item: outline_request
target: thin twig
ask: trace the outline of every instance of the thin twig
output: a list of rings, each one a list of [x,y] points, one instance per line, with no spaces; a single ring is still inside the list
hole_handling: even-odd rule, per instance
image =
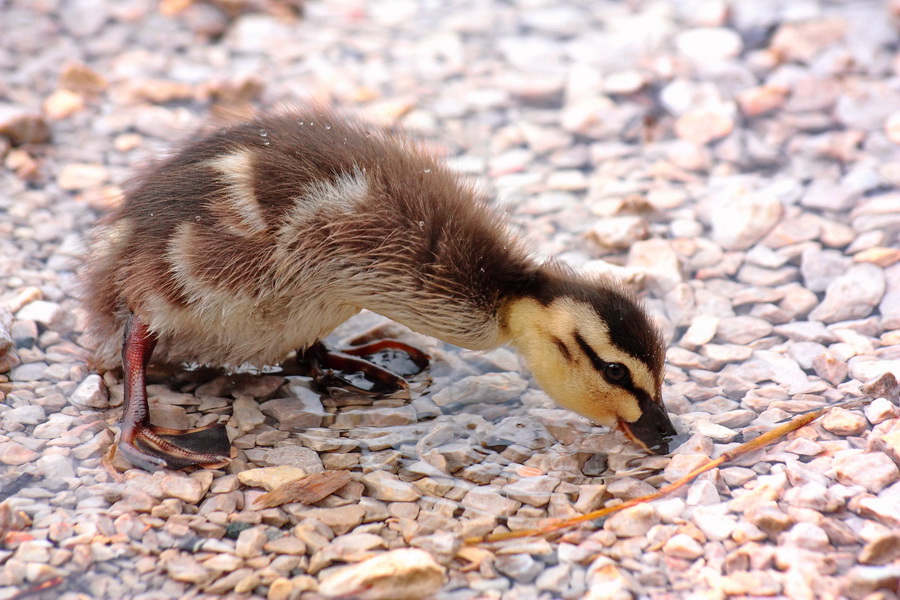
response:
[[[568,529],[582,523],[596,520],[634,506],[662,498],[694,480],[698,476],[746,454],[774,443],[790,433],[806,426],[831,410],[838,407],[847,409],[865,406],[871,402],[872,398],[860,398],[829,406],[798,415],[789,421],[731,450],[725,452],[717,458],[692,471],[679,479],[661,488],[655,493],[628,500],[618,505],[601,509],[579,516],[557,521],[535,529],[512,531],[464,539],[465,544],[475,544],[492,543],[534,536],[546,536],[564,529]]]

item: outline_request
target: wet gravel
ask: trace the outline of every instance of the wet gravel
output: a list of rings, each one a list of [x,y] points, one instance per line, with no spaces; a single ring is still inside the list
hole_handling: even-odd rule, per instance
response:
[[[835,598],[897,600],[900,575],[900,407],[900,267],[900,61],[896,53],[900,2],[696,2],[314,0],[304,3],[273,0],[8,0],[0,6],[0,471],[0,600],[19,598],[250,598],[314,600],[367,588],[367,598],[604,599]],[[104,209],[116,203],[128,174],[213,115],[242,115],[255,106],[311,100],[339,104],[415,132],[464,175],[491,190],[537,253],[592,272],[613,272],[639,288],[670,342],[665,399],[676,425],[689,439],[669,457],[645,457],[623,438],[553,405],[506,348],[478,355],[394,327],[390,330],[434,356],[430,371],[415,379],[410,400],[321,396],[302,377],[176,370],[156,372],[149,387],[155,423],[176,427],[224,422],[239,454],[226,469],[145,473],[116,458],[119,479],[101,464],[123,404],[120,374],[93,371],[75,284],[83,237]],[[553,539],[527,539],[486,547],[460,545],[463,537],[532,527],[549,518],[574,516],[654,491],[714,457],[804,411],[865,395],[876,399],[864,409],[837,410],[774,445],[716,469],[671,496]],[[254,507],[255,499],[284,481],[326,470],[350,470],[353,482],[313,506]],[[346,339],[382,322],[365,314],[342,327],[332,340]]]

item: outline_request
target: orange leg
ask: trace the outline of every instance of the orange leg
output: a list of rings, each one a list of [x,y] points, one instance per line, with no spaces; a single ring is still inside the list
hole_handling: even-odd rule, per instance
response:
[[[220,466],[230,461],[230,445],[222,425],[214,425],[188,430],[177,430],[150,425],[149,408],[145,381],[146,369],[158,340],[137,317],[131,314],[126,324],[123,351],[124,389],[124,413],[120,423],[121,433],[118,449],[133,465],[151,471],[167,468],[178,469],[191,465]]]

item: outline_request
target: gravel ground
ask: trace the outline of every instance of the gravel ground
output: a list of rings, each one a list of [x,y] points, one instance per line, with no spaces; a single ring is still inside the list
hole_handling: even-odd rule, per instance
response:
[[[304,8],[275,0],[0,0],[0,500],[0,599],[28,598],[322,598],[366,589],[360,598],[419,598],[434,589],[439,599],[799,598],[897,599],[900,580],[900,386],[884,373],[900,373],[900,71],[897,2],[774,1],[312,0]],[[692,436],[669,457],[644,457],[621,437],[553,405],[507,349],[477,355],[399,330],[435,357],[430,373],[416,384],[411,401],[320,397],[299,377],[180,371],[156,374],[150,387],[155,422],[173,427],[226,421],[239,455],[227,469],[153,473],[125,469],[120,482],[101,464],[121,409],[122,387],[117,374],[92,372],[74,275],[83,237],[132,171],[208,118],[299,99],[337,103],[415,131],[464,174],[492,190],[537,252],[589,270],[617,272],[641,288],[670,341],[665,399],[679,429]],[[497,546],[460,548],[460,537],[530,527],[545,518],[576,515],[647,493],[798,413],[866,394],[878,398],[863,410],[837,410],[775,445],[701,477],[679,493],[549,541],[532,538]],[[325,469],[352,470],[354,482],[316,505],[255,509],[252,502],[279,482]],[[336,340],[381,322],[370,314],[343,327]]]

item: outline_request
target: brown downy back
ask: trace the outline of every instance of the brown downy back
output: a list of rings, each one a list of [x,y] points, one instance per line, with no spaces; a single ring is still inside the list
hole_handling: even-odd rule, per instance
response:
[[[165,312],[172,309],[202,312],[218,294],[254,298],[271,309],[273,320],[289,320],[298,294],[321,295],[336,294],[340,302],[377,311],[421,330],[429,323],[437,330],[425,332],[474,348],[488,342],[478,339],[478,328],[493,325],[500,299],[534,291],[543,278],[518,241],[510,237],[504,219],[456,175],[404,137],[322,110],[294,110],[273,114],[187,140],[174,154],[138,174],[125,188],[125,201],[103,221],[91,241],[85,280],[85,304],[90,314],[91,330],[100,342],[99,361],[114,364],[125,316],[130,309],[146,318],[153,330],[167,333]],[[203,347],[188,352],[186,339],[174,357],[205,360]],[[166,353],[166,339],[158,352]],[[351,198],[336,197],[338,191]]]

